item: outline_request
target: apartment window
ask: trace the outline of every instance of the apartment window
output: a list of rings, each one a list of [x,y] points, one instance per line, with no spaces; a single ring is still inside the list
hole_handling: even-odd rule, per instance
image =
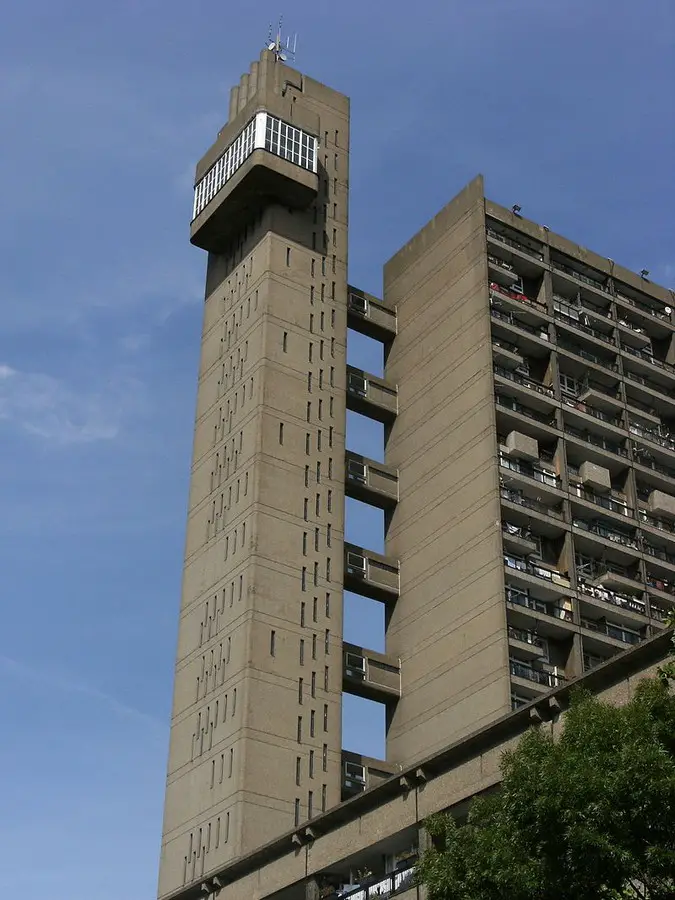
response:
[[[307,583],[307,568],[303,566],[301,573],[301,587],[302,591],[306,591]]]
[[[322,311],[320,314],[320,330],[324,332],[325,326],[325,313]]]
[[[315,561],[313,565],[313,582],[315,586],[318,585],[318,562]]]
[[[324,703],[323,724],[323,728],[324,732],[327,732],[328,728],[328,705]]]
[[[233,690],[232,709],[232,716],[234,716],[236,711],[237,690],[236,686]]]
[[[309,771],[308,773],[310,778],[314,778],[314,769],[315,751],[310,749],[309,758]]]
[[[334,385],[334,376],[335,370],[333,366],[330,367],[330,371],[329,382],[331,387],[335,386]]]
[[[335,281],[331,281],[331,299],[335,301],[336,291],[336,285]]]
[[[309,320],[309,328],[310,332],[314,332],[314,315],[310,313]]]
[[[308,818],[312,819],[313,813],[313,792],[308,790]]]
[[[312,637],[312,659],[316,659],[317,638],[317,634],[313,634]]]
[[[310,468],[307,464],[305,467],[305,487],[309,487],[309,476]]]
[[[319,369],[319,389],[323,389],[323,369]]]
[[[296,759],[296,765],[295,769],[296,775],[296,785],[299,786],[301,782],[301,758],[299,755]]]
[[[276,631],[271,629],[270,636],[270,655],[275,657]]]
[[[335,338],[331,338],[331,357],[335,357]]]
[[[328,751],[327,743],[326,745],[324,742],[322,752],[322,768],[324,772],[327,771]]]
[[[329,448],[333,448],[333,436],[334,430],[333,426],[329,426]]]
[[[329,401],[329,414],[332,419],[334,416],[334,400],[333,396],[330,396]]]
[[[336,256],[334,253],[332,256],[332,273],[335,274],[336,272]],[[335,215],[337,215],[337,204],[334,204]]]
[[[318,401],[318,419],[321,420],[322,418],[323,400],[320,398]]]
[[[330,558],[327,558],[326,563],[326,581],[330,582],[331,578],[331,562]]]
[[[324,358],[324,342],[322,338],[319,343],[319,355],[321,360],[325,359]]]
[[[318,598],[314,596],[313,600],[312,617],[314,622],[318,621],[317,620],[318,608],[317,610],[318,604]]]
[[[303,503],[303,516],[305,521],[308,521],[308,498],[304,498]]]
[[[306,455],[310,455],[311,450],[310,446],[310,442],[311,438],[309,433],[307,433],[306,436],[305,445],[305,449]]]
[[[228,773],[228,777],[232,777],[233,772],[233,768],[234,750],[232,747],[229,752]]]
[[[306,606],[305,602],[301,602],[300,621],[301,628],[305,626],[305,616]]]
[[[286,251],[286,267],[290,266],[291,258],[291,248],[287,246]]]
[[[294,822],[295,826],[298,826],[300,821],[300,802],[299,798],[295,798],[294,817]]]
[[[321,794],[321,808],[322,812],[326,812],[327,792],[327,788],[326,784],[323,784]]]
[[[316,466],[316,479],[317,483],[320,483],[321,479],[321,465],[320,461],[317,461]]]
[[[313,305],[315,300],[315,290],[314,285],[310,286],[310,304]]]
[[[313,258],[311,259],[310,268],[310,272],[312,277],[316,276],[315,275],[315,262],[317,261]]]
[[[306,421],[310,423],[311,417],[311,402],[309,401],[307,402],[306,413]]]
[[[308,357],[310,364],[313,360],[313,343],[309,342]]]
[[[320,452],[322,448],[322,434],[321,429],[317,429],[317,450]]]
[[[311,394],[312,388],[312,373],[310,370],[307,375],[307,389]]]
[[[310,684],[311,692],[311,697],[315,699],[316,693],[316,673],[314,670],[311,675],[311,686]]]
[[[328,524],[326,530],[326,545],[329,549],[331,546],[331,540],[332,528],[330,524]]]
[[[288,338],[288,332],[284,331],[283,334],[282,344],[282,348],[283,352],[287,352]]]
[[[302,552],[305,557],[307,554],[307,532],[303,532],[302,543]]]
[[[330,637],[330,633],[329,629],[325,629],[325,653],[327,654],[329,653]]]
[[[315,528],[314,539],[314,547],[315,551],[319,551],[319,542],[320,532],[319,527]]]
[[[326,276],[326,259],[324,255],[322,258],[321,270],[322,276]]]
[[[327,508],[328,512],[332,512],[332,490],[329,489],[327,493]]]
[[[302,716],[298,716],[297,721],[297,742],[300,743],[302,742]]]
[[[310,710],[310,737],[315,737],[315,710]]]
[[[330,616],[330,601],[331,597],[330,592],[327,592],[325,596],[325,614],[328,619]]]
[[[329,687],[329,667],[325,665],[324,670],[324,691],[328,693]]]
[[[283,423],[279,423],[279,444],[283,446],[284,438],[284,427]]]
[[[299,704],[303,704],[303,678],[299,678],[298,683],[298,700]]]
[[[316,493],[315,502],[315,513],[317,517],[320,515],[320,493]]]

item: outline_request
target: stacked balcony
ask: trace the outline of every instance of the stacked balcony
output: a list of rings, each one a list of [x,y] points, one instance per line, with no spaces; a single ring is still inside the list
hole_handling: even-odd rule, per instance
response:
[[[343,691],[371,700],[386,703],[399,699],[401,674],[399,661],[389,656],[345,642],[343,646]]]
[[[675,317],[671,309],[597,271],[502,224],[487,223],[488,272],[503,549],[513,708],[659,631],[675,604]]]

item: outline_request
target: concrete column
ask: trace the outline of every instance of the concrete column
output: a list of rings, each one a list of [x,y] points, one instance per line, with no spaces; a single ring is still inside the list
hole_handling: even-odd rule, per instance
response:
[[[251,100],[257,92],[258,86],[258,75],[259,63],[256,61],[251,64],[248,89],[248,99]]]
[[[243,74],[241,77],[239,89],[239,112],[246,106],[248,100],[249,78],[248,74]]]
[[[232,121],[236,116],[238,111],[239,93],[239,88],[237,84],[231,88],[230,93],[230,97],[228,121]]]

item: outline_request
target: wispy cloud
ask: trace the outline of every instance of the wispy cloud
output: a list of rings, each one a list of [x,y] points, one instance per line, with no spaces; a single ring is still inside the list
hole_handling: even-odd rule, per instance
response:
[[[97,389],[88,388],[78,391],[59,379],[44,373],[19,371],[6,364],[0,364],[0,422],[60,446],[116,439],[126,415],[138,408],[144,389],[141,383],[130,377],[114,376],[104,387]]]
[[[84,681],[70,675],[65,675],[56,671],[29,666],[5,654],[0,654],[0,665],[7,675],[28,683],[39,689],[43,688],[52,693],[56,691],[68,694],[83,696],[106,707],[111,711],[123,718],[136,720],[154,728],[166,730],[166,723],[159,719],[137,708],[124,703],[113,696]]]

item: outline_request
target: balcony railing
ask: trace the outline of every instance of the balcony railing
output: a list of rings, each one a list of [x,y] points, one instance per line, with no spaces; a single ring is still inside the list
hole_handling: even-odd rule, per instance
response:
[[[605,450],[619,456],[628,457],[628,451],[619,444],[604,437],[585,430],[579,429],[565,423],[564,432],[595,447]]]
[[[609,527],[603,523],[595,522],[589,522],[579,519],[574,519],[573,522],[574,527],[582,529],[612,542],[635,549],[639,549],[637,540],[633,537],[627,534]]]
[[[415,883],[415,865],[404,867],[397,871],[382,878],[376,877],[369,878],[353,888],[348,887],[327,896],[326,900],[366,900],[373,898],[384,900],[413,887]]]
[[[558,488],[560,484],[560,479],[557,474],[544,469],[539,468],[525,462],[514,460],[500,454],[499,462],[500,466],[531,478],[543,484]]]
[[[515,660],[510,659],[510,671],[513,676],[525,679],[552,688],[557,686],[565,681],[564,676],[535,669]]]
[[[620,416],[593,407],[581,401],[563,396],[562,401],[567,406],[580,411],[599,420],[613,425],[616,427],[621,427],[621,421]]]
[[[629,644],[636,644],[640,642],[641,638],[639,634],[617,625],[602,621],[591,620],[582,618],[581,623],[582,627],[594,632],[604,634],[609,637],[623,642]]]
[[[648,525],[659,530],[673,534],[675,534],[675,524],[668,520],[650,514],[643,510],[639,510],[639,519]]]
[[[562,323],[588,334],[598,340],[613,345],[617,343],[613,335],[598,329],[592,327],[579,319],[569,316],[563,310],[554,310],[554,317]]]
[[[601,291],[608,293],[608,286],[603,282],[586,275],[576,270],[571,266],[561,262],[553,260],[552,263],[553,267]]]
[[[580,580],[578,586],[580,592],[596,600],[642,615],[646,615],[646,604],[632,596],[618,592],[609,590],[605,588],[588,584],[584,581]]]
[[[594,668],[608,661],[605,658],[590,654],[583,654],[583,665],[584,671]]]
[[[666,623],[673,611],[672,609],[667,609],[656,604],[650,598],[650,612],[651,618],[657,621]]]
[[[505,593],[506,601],[548,616],[569,622],[573,622],[573,615],[572,610],[567,609],[559,604],[539,600],[530,596],[525,592],[518,588],[507,586]]]
[[[669,315],[642,301],[629,297],[617,290],[616,295],[617,299],[643,311],[654,317],[670,323],[671,320]]]
[[[675,554],[670,553],[660,547],[655,546],[646,541],[643,541],[643,550],[645,554],[675,566]]]
[[[545,341],[549,340],[548,332],[542,327],[536,328],[528,324],[517,319],[513,314],[504,312],[492,306],[490,311],[493,318],[497,319],[520,329]]]
[[[652,459],[645,456],[644,451],[641,453],[636,452],[634,444],[635,462],[638,465],[649,468],[666,476],[675,479],[675,469],[669,467],[657,462]]]
[[[520,492],[501,487],[500,494],[503,499],[540,513],[562,519],[562,512],[549,507],[542,503],[523,496]]]
[[[508,635],[513,639],[530,645],[539,649],[546,650],[547,648],[547,642],[533,632],[525,629],[519,629],[509,625],[508,630]]]
[[[495,394],[495,404],[503,408],[509,409],[519,413],[533,420],[554,428],[557,427],[555,416],[548,415],[531,409],[523,405],[513,398],[499,394]]]
[[[540,260],[544,259],[543,253],[529,247],[521,243],[498,232],[494,228],[487,227],[486,230],[489,236],[503,243],[513,247],[526,254],[534,257]]]
[[[664,435],[658,432],[635,423],[629,423],[629,430],[631,434],[634,434],[659,445],[671,451],[675,451],[675,439],[668,434]]]
[[[653,354],[646,350],[632,347],[622,342],[621,345],[621,350],[631,355],[660,368],[672,374],[675,374],[675,366],[663,360],[657,359]]]
[[[505,287],[495,282],[490,282],[490,292],[497,292],[516,301],[528,304],[539,308],[542,312],[547,312],[546,304],[534,298],[528,296],[521,291],[517,291],[512,288]]]
[[[540,382],[511,370],[496,365],[493,367],[496,375],[508,379],[513,382],[547,396],[554,397],[554,392],[553,388]]]
[[[675,585],[673,582],[662,579],[647,571],[647,582],[648,586],[656,590],[659,590],[670,595],[675,596]]]
[[[613,512],[632,517],[634,514],[634,509],[628,506],[622,501],[617,500],[611,497],[597,493],[591,490],[572,485],[570,491],[572,498],[577,497],[598,506]]]
[[[603,358],[570,341],[559,335],[557,343],[559,347],[575,354],[584,359],[614,372],[618,371],[618,365]]]

